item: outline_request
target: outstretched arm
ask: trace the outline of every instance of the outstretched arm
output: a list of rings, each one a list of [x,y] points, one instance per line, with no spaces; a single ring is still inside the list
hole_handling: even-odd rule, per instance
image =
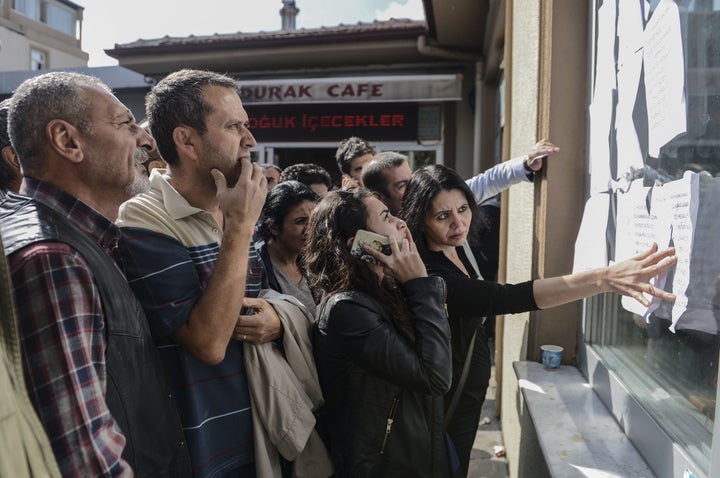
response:
[[[470,188],[479,204],[492,197],[511,186],[529,180],[529,174],[541,169],[544,161],[551,155],[559,151],[558,147],[544,138],[535,145],[533,149],[526,155],[503,162],[467,180],[466,183]]]
[[[675,295],[653,286],[649,280],[676,264],[675,248],[671,248],[658,252],[657,243],[647,252],[605,268],[591,270],[575,274],[558,277],[536,280],[533,285],[533,293],[538,307],[542,309],[549,308],[605,292],[614,292],[632,297],[647,306],[649,302],[642,294],[646,293],[671,302],[675,301]]]

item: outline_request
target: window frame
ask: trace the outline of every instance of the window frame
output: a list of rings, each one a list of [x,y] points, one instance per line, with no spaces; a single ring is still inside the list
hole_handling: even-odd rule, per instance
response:
[[[32,46],[30,48],[30,71],[41,71],[49,69],[49,54],[46,50]],[[41,68],[34,68],[35,60],[33,55],[37,53],[42,55],[43,60],[43,64]]]
[[[77,16],[77,12],[60,3],[49,0],[42,0],[41,11],[41,21],[52,29],[72,37],[76,37],[78,17]],[[51,10],[55,9],[59,12],[63,12],[69,15],[71,22],[69,26],[71,31],[69,32],[54,25],[50,22]]]
[[[42,0],[13,0],[12,5],[12,10],[30,19],[40,22],[42,15]],[[18,2],[22,2],[26,6],[30,3],[34,4],[36,8],[35,9],[36,16],[33,16],[28,13],[27,8],[23,9],[22,10],[18,8]]]
[[[690,476],[703,476],[696,473],[702,470],[692,459],[681,446],[675,443],[662,426],[644,407],[633,394],[628,387],[608,365],[593,344],[585,341],[589,338],[613,333],[611,320],[604,316],[602,321],[596,320],[591,323],[591,316],[610,315],[619,307],[619,296],[612,294],[605,294],[583,300],[577,339],[577,366],[602,401],[614,416],[626,434],[659,478],[668,478]],[[588,98],[592,97],[595,75],[597,26],[597,11],[599,0],[592,0],[587,7],[591,25],[588,31]],[[720,386],[716,392],[715,418],[713,424],[711,450],[709,459],[708,476],[720,476],[720,393]],[[586,158],[586,170],[590,171],[589,149]],[[590,144],[590,128],[586,133],[586,144]],[[696,472],[692,475],[685,475],[687,471]]]

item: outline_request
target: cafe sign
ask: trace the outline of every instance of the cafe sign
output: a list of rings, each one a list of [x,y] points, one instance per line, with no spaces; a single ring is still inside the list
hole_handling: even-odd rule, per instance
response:
[[[245,104],[291,104],[314,103],[393,102],[454,101],[461,99],[461,87],[462,75],[414,75],[371,77],[343,77],[276,80],[241,80],[241,98]]]
[[[258,142],[332,141],[336,142],[346,137],[356,135],[370,141],[415,141],[418,137],[418,118],[419,104],[412,102],[372,104],[355,103],[351,104],[269,105],[247,104],[246,109],[249,117],[248,126]]]

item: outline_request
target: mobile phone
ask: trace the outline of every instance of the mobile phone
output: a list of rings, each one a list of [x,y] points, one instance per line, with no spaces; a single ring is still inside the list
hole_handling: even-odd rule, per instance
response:
[[[351,248],[351,254],[362,261],[367,263],[378,264],[378,261],[364,250],[363,246],[367,246],[386,255],[391,255],[391,249],[389,243],[389,237],[374,233],[360,228],[356,233]]]

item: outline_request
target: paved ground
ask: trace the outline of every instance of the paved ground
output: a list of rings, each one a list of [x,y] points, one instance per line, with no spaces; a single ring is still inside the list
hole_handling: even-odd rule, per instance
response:
[[[472,452],[468,476],[470,478],[505,478],[509,477],[507,459],[504,457],[496,457],[493,448],[498,445],[503,445],[500,423],[495,415],[495,396],[496,384],[494,378],[494,368],[481,416],[481,421],[474,444],[474,448]]]

